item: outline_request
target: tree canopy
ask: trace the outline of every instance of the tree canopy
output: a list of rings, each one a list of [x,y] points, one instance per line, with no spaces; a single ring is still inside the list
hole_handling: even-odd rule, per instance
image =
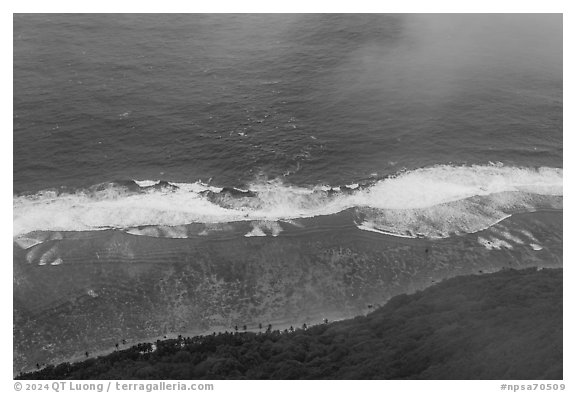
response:
[[[562,269],[503,270],[497,273],[455,277],[410,295],[398,295],[366,316],[282,332],[270,329],[265,332],[232,332],[206,336],[186,337],[139,344],[127,349],[73,364],[65,363],[17,376],[21,379],[563,379],[562,317]]]

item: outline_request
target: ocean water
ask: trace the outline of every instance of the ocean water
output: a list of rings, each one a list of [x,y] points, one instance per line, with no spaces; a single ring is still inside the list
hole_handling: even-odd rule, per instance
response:
[[[479,220],[496,221],[513,211],[555,207],[562,192],[562,24],[561,15],[222,15],[14,15],[14,230],[16,236],[37,230],[73,231],[261,219],[274,220],[325,215],[355,207],[373,228],[399,234],[432,235],[438,225],[445,227],[438,236],[461,229],[469,230],[470,210],[491,210],[477,214]],[[414,209],[424,209],[425,222],[448,202],[459,215],[452,226],[435,222],[432,229],[414,221]],[[176,186],[146,188],[162,180]],[[532,194],[552,196],[533,201]],[[503,201],[492,196],[510,192]]]
[[[268,322],[293,324],[359,315],[368,303],[381,303],[395,294],[415,290],[448,276],[509,267],[562,266],[563,148],[562,15],[525,14],[423,15],[415,14],[139,15],[14,15],[14,190],[13,195],[15,370],[111,347],[119,335],[133,340],[186,330],[195,333]]]

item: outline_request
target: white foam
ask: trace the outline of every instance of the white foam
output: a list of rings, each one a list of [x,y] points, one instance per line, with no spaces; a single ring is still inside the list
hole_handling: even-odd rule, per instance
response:
[[[370,225],[373,223],[365,222],[364,223],[356,225],[358,229],[362,229],[361,230],[373,232],[381,234],[390,235],[400,237],[411,238],[415,238],[416,236],[415,235],[399,234],[401,233],[382,231],[384,230],[377,229],[374,227]]]
[[[187,238],[188,236],[187,229],[185,226],[181,225],[182,226],[163,226],[158,228],[161,232],[163,237],[176,238]]]
[[[493,237],[490,237],[490,239],[492,243],[498,249],[505,248],[511,250],[513,249],[513,246],[511,244],[504,240]]]
[[[233,227],[229,224],[223,223],[205,223],[202,231],[197,234],[201,236],[206,236],[213,232],[232,231]]]
[[[358,229],[377,231],[389,234],[407,237],[445,238],[455,234],[474,233],[490,227],[511,216],[490,200],[482,198],[480,199],[468,199],[446,203],[419,209],[360,209],[366,218],[358,225]]]
[[[221,204],[205,195],[206,190],[217,194],[223,189],[198,182],[192,183],[176,183],[177,189],[151,189],[137,193],[113,186],[94,193],[57,194],[50,191],[43,191],[31,196],[20,196],[13,199],[13,228],[15,240],[32,231],[80,231],[116,228],[140,235],[184,237],[184,229],[171,230],[166,228],[195,223],[223,223],[237,221],[275,221],[334,214],[350,208],[357,208],[366,215],[361,229],[369,228],[398,235],[444,237],[451,233],[476,231],[487,227],[518,211],[529,211],[543,207],[561,208],[563,170],[559,168],[521,168],[498,165],[478,166],[458,166],[442,165],[400,173],[396,176],[378,181],[372,186],[345,193],[331,193],[329,186],[301,187],[287,185],[278,180],[258,182],[249,186],[249,190],[256,193],[255,197],[230,197],[219,193],[225,203]],[[138,180],[139,185],[153,185],[158,181]],[[22,246],[33,245],[32,241],[22,240]],[[534,195],[544,196],[536,201]]]
[[[491,241],[488,240],[483,237],[479,236],[478,239],[479,244],[480,244],[489,250],[495,249],[495,248]]]
[[[507,230],[493,227],[492,229],[491,227],[491,231],[513,242],[521,245],[525,244],[523,240],[518,237],[513,235],[509,232]]]
[[[37,258],[41,251],[41,248],[39,247],[33,247],[26,255],[26,259],[28,263],[33,263]]]
[[[299,228],[304,228],[304,225],[293,220],[286,219],[288,220],[281,220],[281,221],[296,227]]]
[[[58,258],[52,262],[51,265],[53,265],[53,266],[62,264],[63,262],[62,258]]]
[[[529,239],[535,243],[538,243],[539,241],[532,233],[524,229],[519,231]]]
[[[90,297],[97,298],[98,296],[98,294],[93,290],[91,289],[87,291],[87,293]]]
[[[171,183],[176,186],[181,190],[187,192],[199,193],[205,191],[210,191],[218,193],[224,188],[219,187],[211,186],[202,182],[198,181],[194,183]]]
[[[134,181],[138,186],[143,187],[149,187],[158,184],[159,181],[151,180],[134,180]]]
[[[490,239],[487,239],[483,237],[479,236],[478,238],[478,242],[486,248],[490,250],[500,250],[503,248],[509,249],[513,249],[512,245],[504,240],[498,239],[494,237],[490,237]]]
[[[244,235],[246,237],[265,237],[266,235],[262,229],[262,228],[255,226],[257,227],[253,227],[253,229],[249,232]]]
[[[540,245],[535,243],[532,243],[530,244],[531,248],[532,248],[537,251],[541,250],[544,248]]]
[[[57,256],[58,248],[57,246],[54,246],[46,252],[41,256],[38,264],[41,265],[45,265],[52,262],[58,258]]]
[[[59,240],[63,239],[63,235],[59,232],[30,232],[23,236],[15,237],[14,241],[17,245],[23,249],[28,249],[33,247],[36,245],[48,240]]]
[[[260,221],[258,222],[253,222],[251,231],[244,235],[245,237],[262,236],[266,236],[266,232],[268,232],[274,237],[278,236],[283,230],[280,225],[276,222],[268,221]]]
[[[43,240],[36,239],[24,237],[20,237],[22,238],[16,238],[14,241],[17,245],[23,249],[27,249],[32,247],[43,242]]]
[[[377,208],[390,209],[405,209],[424,208],[448,202],[460,200],[476,196],[483,196],[510,191],[521,191],[546,195],[562,195],[562,169],[552,168],[541,168],[536,170],[512,167],[486,166],[459,167],[447,166],[435,166],[437,167],[419,169],[403,173],[394,178],[380,181],[360,195],[359,202],[364,199],[365,205]]]
[[[126,232],[133,235],[144,236],[156,237],[160,237],[160,232],[158,228],[154,227],[145,227],[143,228],[130,228],[126,230]]]
[[[275,237],[279,235],[283,230],[280,225],[276,222],[272,222],[267,225],[267,229],[269,229],[270,230],[273,237]]]

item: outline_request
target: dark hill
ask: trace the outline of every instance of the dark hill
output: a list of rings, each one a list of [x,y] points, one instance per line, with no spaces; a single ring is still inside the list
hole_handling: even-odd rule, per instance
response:
[[[19,376],[24,379],[209,379],[247,378],[256,379],[563,379],[562,317],[563,292],[562,269],[507,270],[492,274],[456,277],[414,294],[396,296],[381,308],[366,316],[304,329],[289,333],[274,331],[266,333],[222,333],[218,335],[157,341],[155,351],[152,344],[142,344],[101,357],[74,364],[67,363]]]

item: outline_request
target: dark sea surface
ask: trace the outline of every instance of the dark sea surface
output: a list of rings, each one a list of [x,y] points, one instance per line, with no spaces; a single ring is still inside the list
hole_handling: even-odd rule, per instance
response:
[[[198,332],[258,321],[306,321],[319,310],[336,318],[357,315],[368,302],[383,302],[392,295],[424,287],[433,279],[508,266],[562,266],[563,142],[562,15],[525,14],[423,15],[414,14],[138,15],[14,15],[14,160],[15,368],[111,346],[120,333],[135,339],[183,329]],[[207,291],[184,295],[175,289],[205,285]],[[157,280],[164,272],[174,281],[167,293]],[[149,303],[141,303],[148,295],[133,291],[150,287]],[[130,308],[122,309],[116,298],[126,298]],[[155,314],[157,322],[138,318]],[[129,312],[143,310],[137,318]]]
[[[370,183],[402,171],[446,165],[469,169],[455,185],[478,174],[471,166],[502,165],[506,168],[562,168],[562,16],[556,15],[223,15],[15,15],[14,20],[14,190],[17,195],[62,188],[69,192],[112,181],[123,192],[131,180],[148,180],[249,189],[254,184],[296,186],[308,189]],[[445,192],[442,178],[453,176],[444,169],[442,174],[432,171],[409,182],[414,187],[423,179],[433,182],[424,194]],[[496,180],[510,183],[518,174],[508,170],[474,184],[484,189]],[[174,225],[199,221],[228,221],[237,217],[199,218],[191,208],[192,216],[175,220]],[[299,211],[288,205],[283,218],[317,215],[321,212]],[[103,222],[86,224],[87,228],[124,226],[121,222]],[[550,176],[535,176],[521,185],[530,187],[541,181],[550,181]],[[473,196],[474,192],[437,198],[441,202]],[[330,213],[363,204],[356,201],[332,209]],[[156,224],[156,220],[133,220],[125,225]],[[283,202],[268,197],[265,202],[283,210]],[[55,229],[38,224],[17,230]],[[157,223],[170,224],[170,219],[159,217]],[[63,223],[58,229],[79,229]],[[367,207],[389,207],[368,202]]]
[[[487,164],[490,160],[512,165],[562,167],[562,22],[558,15],[123,15],[15,15],[14,20],[14,185],[17,193],[61,186],[84,186],[117,179],[161,179],[180,182],[211,181],[218,186],[243,186],[261,176],[299,185],[340,185],[397,172],[401,168],[416,168],[438,164]]]

